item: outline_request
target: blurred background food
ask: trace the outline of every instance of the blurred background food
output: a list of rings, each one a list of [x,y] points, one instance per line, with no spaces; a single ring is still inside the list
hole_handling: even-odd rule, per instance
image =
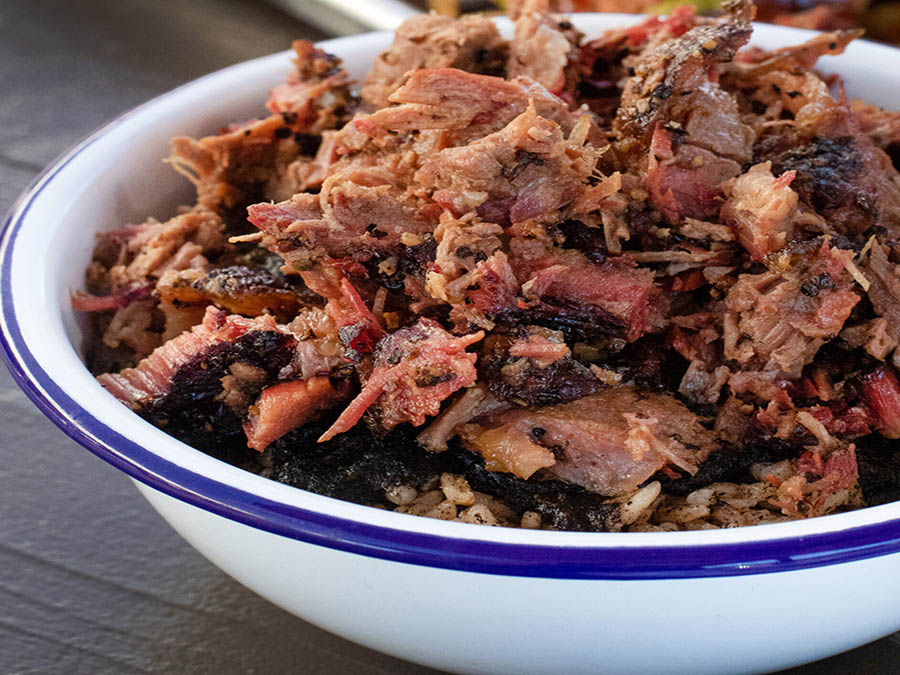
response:
[[[329,32],[344,34],[376,29],[392,29],[415,12],[432,10],[442,14],[454,15],[470,12],[502,12],[524,4],[523,0],[271,0],[276,4]],[[900,43],[900,0],[757,0],[758,20],[809,29],[828,30],[861,26],[866,29],[868,38],[887,42]],[[579,12],[667,13],[677,5],[694,5],[700,13],[714,15],[721,11],[722,0],[547,0],[550,8],[564,13]]]

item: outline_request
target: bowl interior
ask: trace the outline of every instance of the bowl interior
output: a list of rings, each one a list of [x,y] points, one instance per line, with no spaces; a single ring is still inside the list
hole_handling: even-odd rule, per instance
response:
[[[138,479],[191,502],[269,530],[275,520],[314,513],[398,532],[409,532],[449,538],[539,546],[630,549],[645,546],[672,547],[724,545],[795,538],[900,520],[900,503],[807,521],[712,532],[601,534],[559,533],[493,529],[388,513],[311,494],[255,476],[214,459],[179,442],[137,417],[104,391],[84,367],[79,356],[83,330],[69,303],[69,289],[80,288],[97,232],[144,220],[148,216],[168,218],[179,204],[192,202],[192,187],[164,163],[170,138],[177,135],[203,136],[233,121],[262,115],[267,90],[282,80],[291,67],[289,53],[280,53],[220,71],[161,96],[104,127],[55,163],[13,209],[3,238],[3,331],[9,358],[20,381],[39,404],[69,434]],[[844,75],[847,93],[889,108],[900,108],[900,71],[889,67],[900,51],[870,43],[856,42],[842,56],[822,58],[821,70]],[[352,75],[360,79],[375,56],[391,42],[390,34],[378,33],[329,41],[324,48],[341,56]],[[752,43],[768,48],[798,43],[813,35],[808,31],[759,25]],[[638,17],[621,15],[580,15],[574,21],[591,38],[606,29],[638,21]],[[509,23],[501,20],[501,28],[509,33]]]

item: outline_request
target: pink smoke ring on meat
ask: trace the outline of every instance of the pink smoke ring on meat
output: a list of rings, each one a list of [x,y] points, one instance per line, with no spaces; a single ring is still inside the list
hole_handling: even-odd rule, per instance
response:
[[[461,388],[472,386],[477,376],[475,365],[478,355],[464,351],[467,347],[480,341],[485,336],[483,331],[455,338],[432,319],[423,318],[412,326],[400,329],[382,339],[376,348],[373,370],[357,396],[318,441],[323,442],[352,428],[367,410],[373,409],[379,415],[382,426],[389,429],[405,421],[417,426],[423,425],[427,417],[438,414],[441,402]]]

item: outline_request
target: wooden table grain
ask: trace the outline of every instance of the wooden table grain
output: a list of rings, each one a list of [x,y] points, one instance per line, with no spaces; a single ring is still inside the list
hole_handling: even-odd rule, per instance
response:
[[[0,668],[1,674],[206,673],[338,673],[422,675],[435,672],[357,646],[285,613],[231,580],[182,541],[140,497],[128,479],[65,437],[20,393],[5,370],[0,369]],[[311,28],[261,2],[230,0],[57,0],[1,0],[0,5],[0,210],[4,211],[45,165],[104,121],[168,89],[226,65],[287,48],[294,37],[320,38]],[[791,673],[900,673],[900,637],[894,636]]]

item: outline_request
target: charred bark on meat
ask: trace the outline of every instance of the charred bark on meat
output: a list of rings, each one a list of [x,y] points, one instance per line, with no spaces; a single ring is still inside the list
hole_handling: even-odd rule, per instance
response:
[[[798,147],[793,142],[790,148],[772,154],[773,171],[777,176],[794,169],[798,174],[790,186],[800,194],[801,198],[820,212],[851,205],[863,215],[871,215],[875,206],[873,196],[860,191],[857,179],[864,170],[864,164],[852,137],[828,138],[814,137],[806,144]]]
[[[652,479],[661,482],[663,492],[683,496],[717,482],[747,483],[756,481],[750,473],[750,466],[759,463],[769,463],[798,457],[806,448],[791,442],[773,438],[737,445],[728,445],[711,454],[700,466],[695,475],[686,475],[676,478],[663,472],[656,473]]]
[[[859,483],[867,506],[874,506],[900,500],[900,441],[887,439],[877,435],[872,435],[858,441],[856,454],[859,471]]]
[[[308,424],[281,438],[271,445],[272,469],[271,476],[274,480],[319,494],[360,504],[380,504],[384,502],[386,492],[393,488],[407,486],[418,489],[444,471],[446,462],[442,455],[428,452],[419,447],[415,441],[415,431],[406,424],[383,436],[373,435],[367,427],[360,425],[326,442],[317,443],[317,439],[330,427],[335,419],[323,418],[323,420]]]
[[[462,448],[454,442],[450,450],[442,454],[449,463],[449,469],[464,476],[473,489],[496,497],[518,511],[533,511],[540,514],[545,524],[557,529],[575,531],[605,531],[617,529],[619,525],[620,506],[597,494],[589,492],[575,484],[554,480],[524,480],[507,473],[487,470],[481,457]]]
[[[240,419],[228,405],[217,399],[222,390],[221,381],[231,365],[239,361],[264,370],[271,381],[276,379],[279,371],[291,362],[295,341],[290,335],[272,331],[251,331],[234,341],[215,344],[183,365],[172,378],[168,393],[147,403],[137,411],[145,419],[186,443],[218,458],[233,463],[241,463],[250,457]]]
[[[590,370],[570,357],[564,357],[545,365],[539,364],[533,359],[510,356],[509,349],[516,340],[510,335],[493,335],[486,340],[478,362],[479,380],[486,383],[491,393],[498,399],[520,402],[529,405],[542,406],[568,402],[595,392],[605,386]]]

